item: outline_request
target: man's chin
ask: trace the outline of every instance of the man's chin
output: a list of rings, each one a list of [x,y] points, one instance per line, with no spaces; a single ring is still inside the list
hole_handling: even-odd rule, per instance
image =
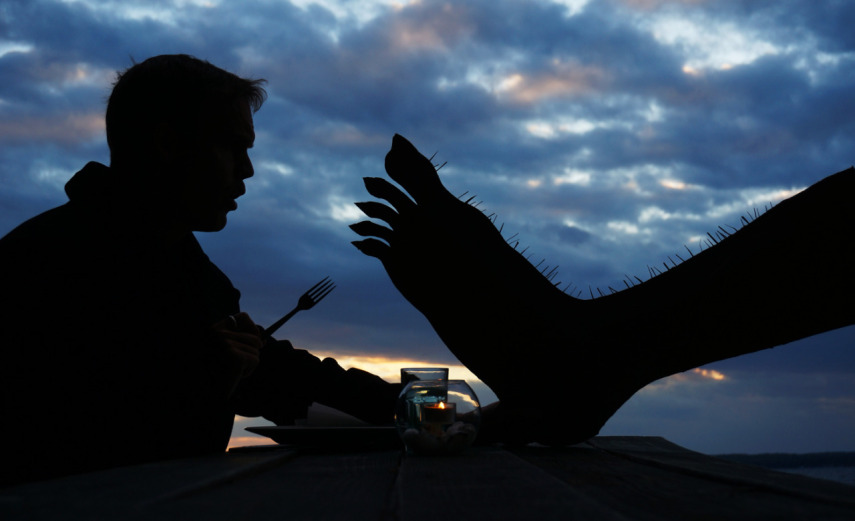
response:
[[[198,223],[193,228],[194,231],[203,232],[217,232],[222,230],[226,227],[227,219],[225,215],[222,215],[220,218]]]

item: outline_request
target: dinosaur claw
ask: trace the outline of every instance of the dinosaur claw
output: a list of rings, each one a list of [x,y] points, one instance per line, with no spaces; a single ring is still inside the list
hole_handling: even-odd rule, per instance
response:
[[[360,252],[368,256],[374,257],[383,260],[389,250],[389,246],[376,239],[364,239],[366,240],[352,241],[351,244],[355,246]]]
[[[381,219],[390,225],[394,226],[398,214],[392,209],[381,203],[368,201],[370,202],[358,202],[354,203],[365,215],[371,218]]]
[[[431,162],[402,137],[396,134],[385,162],[387,172],[411,197],[381,178],[364,179],[370,194],[387,200],[399,214],[379,203],[357,204],[369,217],[395,221],[391,230],[375,224],[354,224],[354,232],[375,237],[352,243],[365,254],[379,258],[397,289],[428,319],[436,332],[458,359],[494,390],[516,425],[523,425],[525,438],[550,443],[575,443],[594,435],[615,411],[641,387],[659,378],[722,359],[778,345],[821,332],[855,323],[855,278],[847,276],[855,260],[855,243],[849,240],[855,216],[850,199],[855,190],[855,168],[835,174],[778,205],[737,232],[726,235],[709,248],[648,281],[594,300],[585,301],[565,295],[508,243],[485,213],[450,194],[443,186]],[[740,296],[749,291],[756,305],[748,314],[731,313]],[[554,416],[554,406],[543,398],[560,395],[566,400],[560,405],[571,413],[559,419]],[[809,269],[822,249],[828,252],[820,269]],[[799,285],[781,283],[795,272],[804,279]],[[709,322],[718,325],[700,336],[695,333]],[[395,241],[385,245],[380,239],[394,235]]]
[[[402,191],[384,179],[373,177],[364,177],[363,181],[367,191],[373,196],[384,199],[390,203],[399,213],[407,210],[415,206],[412,200]]]
[[[392,235],[392,231],[389,229],[370,221],[362,221],[348,226],[359,235],[366,237],[376,237],[390,242]]]

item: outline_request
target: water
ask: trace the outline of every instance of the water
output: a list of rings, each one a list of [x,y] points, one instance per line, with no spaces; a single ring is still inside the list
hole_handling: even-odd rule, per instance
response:
[[[819,466],[817,467],[776,468],[775,470],[793,474],[797,474],[814,478],[829,480],[855,486],[855,466]]]
[[[740,463],[758,466],[782,472],[801,475],[814,478],[828,480],[855,486],[855,452],[824,452],[820,453],[792,454],[786,453],[746,454],[735,454],[719,455],[720,458]]]

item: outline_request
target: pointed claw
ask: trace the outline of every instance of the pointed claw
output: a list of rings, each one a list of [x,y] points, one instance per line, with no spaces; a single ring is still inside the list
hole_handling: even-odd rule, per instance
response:
[[[393,233],[392,230],[370,221],[361,221],[361,222],[349,225],[350,229],[359,235],[365,237],[376,237],[391,243]]]
[[[387,256],[390,251],[390,246],[379,240],[371,238],[363,240],[351,242],[359,251],[368,256],[374,257],[382,260]]]
[[[415,203],[402,191],[384,179],[373,177],[365,177],[363,180],[367,191],[373,196],[387,200],[399,214],[415,207]]]
[[[399,215],[391,208],[381,203],[375,202],[356,202],[355,205],[366,215],[371,218],[381,219],[393,227]]]

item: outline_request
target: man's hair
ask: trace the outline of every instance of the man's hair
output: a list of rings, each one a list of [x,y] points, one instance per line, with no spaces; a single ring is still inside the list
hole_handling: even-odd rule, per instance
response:
[[[222,123],[223,115],[237,110],[241,103],[247,103],[255,113],[266,99],[266,92],[262,86],[266,80],[242,78],[195,57],[179,54],[156,56],[135,64],[118,75],[108,102],[106,114],[106,132],[113,165],[144,159],[168,128],[171,138],[177,139],[175,146],[192,146],[210,135],[211,126]]]

